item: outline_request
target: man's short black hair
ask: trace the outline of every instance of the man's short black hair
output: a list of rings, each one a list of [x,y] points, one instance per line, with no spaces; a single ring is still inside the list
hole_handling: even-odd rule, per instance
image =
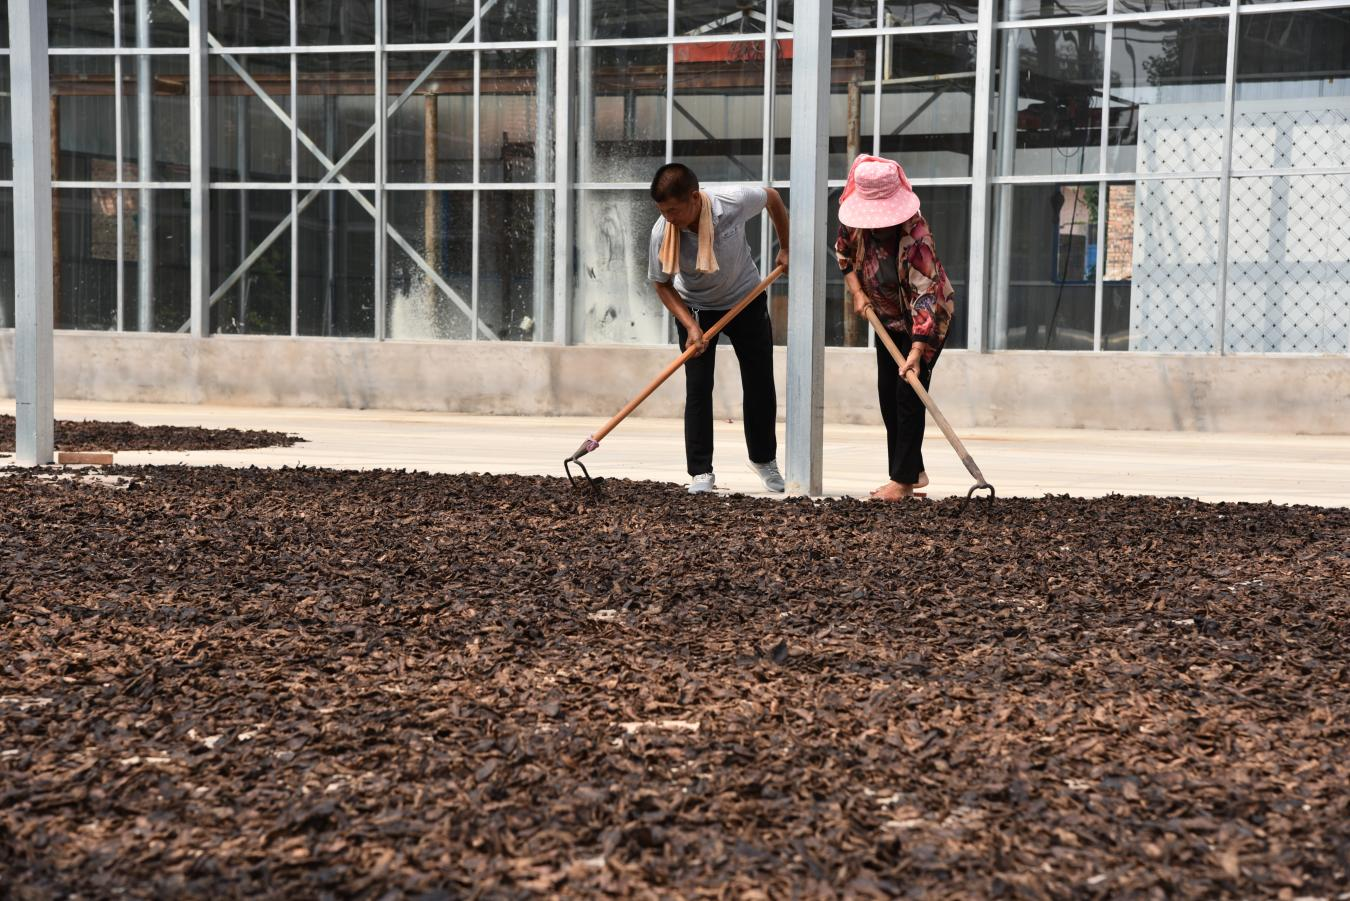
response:
[[[658,203],[671,199],[680,200],[686,199],[699,190],[699,182],[695,173],[688,167],[679,163],[670,163],[659,168],[654,176],[650,190],[653,200]]]

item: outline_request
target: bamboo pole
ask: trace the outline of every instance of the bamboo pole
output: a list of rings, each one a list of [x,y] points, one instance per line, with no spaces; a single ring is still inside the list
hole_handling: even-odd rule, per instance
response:
[[[909,370],[906,374],[906,381],[911,386],[960,458],[970,474],[977,480],[977,485],[970,490],[990,487],[969,453],[945,417],[930,396],[915,372]],[[905,362],[905,357],[900,351],[879,319],[873,307],[869,304],[864,310],[864,314],[897,365],[903,369]]]
[[[433,183],[437,180],[438,156],[438,94],[429,90],[424,96],[424,153],[426,182]],[[425,193],[424,227],[425,258],[432,269],[439,272],[439,213],[437,192],[428,189]],[[429,296],[434,300],[436,292],[435,285],[428,285]]]
[[[860,81],[855,77],[848,83],[847,104],[847,128],[846,145],[847,163],[850,167],[861,151],[861,131],[862,91]],[[844,345],[848,347],[858,347],[864,344],[862,325],[861,320],[852,314],[851,299],[846,285],[842,293]]]
[[[600,442],[672,375],[696,354],[697,347],[692,345],[669,364],[641,391],[607,422],[587,439],[568,461],[574,461],[597,448]],[[728,323],[733,319],[761,294],[765,292],[786,270],[780,265],[774,269],[749,292],[731,308],[710,328],[704,332],[705,343],[711,344]]]

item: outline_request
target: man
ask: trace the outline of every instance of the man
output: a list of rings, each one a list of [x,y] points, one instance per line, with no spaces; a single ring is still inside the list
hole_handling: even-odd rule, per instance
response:
[[[696,174],[683,164],[673,163],[658,169],[649,192],[662,215],[652,228],[648,273],[663,304],[675,318],[682,348],[696,347],[696,353],[686,364],[685,446],[691,494],[715,491],[713,464],[713,401],[715,343],[704,340],[704,332],[761,281],[745,233],[745,223],[767,208],[782,248],[775,265],[788,266],[789,216],[779,193],[774,188],[738,187],[701,192]],[[785,483],[776,462],[776,394],[773,372],[772,334],[766,295],[761,294],[723,330],[737,354],[743,387],[744,429],[751,468],[770,492],[783,492]]]

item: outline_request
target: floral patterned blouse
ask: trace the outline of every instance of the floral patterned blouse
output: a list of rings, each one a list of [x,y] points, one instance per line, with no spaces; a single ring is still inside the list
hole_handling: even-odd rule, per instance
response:
[[[855,270],[866,294],[876,308],[879,317],[888,330],[910,336],[925,343],[924,361],[931,365],[943,347],[954,312],[955,292],[937,255],[929,226],[921,214],[916,213],[910,220],[892,229],[863,230],[840,226],[835,246],[836,259],[844,275]],[[860,261],[858,241],[863,243]]]

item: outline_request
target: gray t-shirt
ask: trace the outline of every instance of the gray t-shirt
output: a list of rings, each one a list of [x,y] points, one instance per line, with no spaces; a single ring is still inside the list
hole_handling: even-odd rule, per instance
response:
[[[712,205],[713,248],[718,264],[718,272],[706,274],[696,272],[698,235],[686,229],[681,231],[679,271],[672,276],[663,273],[659,257],[667,222],[659,216],[652,229],[649,253],[649,280],[660,283],[672,283],[676,291],[693,309],[728,310],[760,281],[745,234],[745,222],[761,212],[767,204],[767,193],[763,187],[732,187],[708,191]]]

